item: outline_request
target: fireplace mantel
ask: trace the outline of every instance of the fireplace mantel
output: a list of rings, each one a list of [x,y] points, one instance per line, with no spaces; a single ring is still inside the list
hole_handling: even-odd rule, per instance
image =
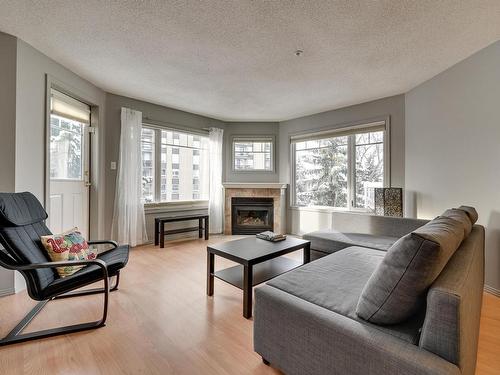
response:
[[[260,183],[230,182],[226,182],[222,184],[224,188],[229,189],[260,189],[258,188],[265,189],[286,189],[288,184],[284,183]]]
[[[268,183],[227,182],[223,183],[224,191],[224,233],[229,235],[232,234],[231,226],[232,220],[232,216],[231,199],[234,197],[266,197],[273,198],[274,204],[274,232],[282,234],[286,233],[286,190],[288,185],[285,183]]]

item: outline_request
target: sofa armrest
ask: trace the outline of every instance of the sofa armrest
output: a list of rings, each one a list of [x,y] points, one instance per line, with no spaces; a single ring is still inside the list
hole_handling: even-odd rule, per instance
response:
[[[460,375],[458,367],[436,355],[404,341],[374,327],[333,312],[273,287],[267,285],[256,289],[256,300],[254,316],[254,350],[273,365],[289,375],[298,374],[357,374],[386,375],[396,374],[417,375]]]
[[[419,345],[423,348],[437,355],[458,366],[465,375],[473,375],[475,371],[479,333],[479,328],[484,282],[484,228],[475,224],[470,235],[463,241],[438,278],[431,287],[427,295],[427,310]]]

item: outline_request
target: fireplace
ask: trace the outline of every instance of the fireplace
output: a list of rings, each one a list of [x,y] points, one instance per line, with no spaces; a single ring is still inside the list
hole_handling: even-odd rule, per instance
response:
[[[248,197],[232,197],[231,202],[232,234],[256,234],[265,231],[273,231],[274,227],[274,198]]]

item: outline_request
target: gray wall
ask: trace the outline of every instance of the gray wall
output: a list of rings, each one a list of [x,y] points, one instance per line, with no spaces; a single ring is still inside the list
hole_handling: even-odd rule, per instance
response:
[[[290,136],[296,133],[327,128],[338,128],[349,124],[362,122],[384,117],[390,116],[391,132],[390,146],[391,150],[390,160],[391,172],[391,186],[404,187],[405,181],[405,99],[403,94],[386,98],[300,118],[286,121],[280,123],[279,144],[280,182],[290,184],[291,179],[290,152]],[[299,234],[331,225],[330,215],[328,211],[311,209],[303,210],[292,209],[288,214],[288,231],[295,234]]]
[[[16,191],[31,191],[41,202],[45,201],[45,152],[47,79],[61,86],[73,95],[99,106],[101,115],[104,111],[105,96],[103,91],[54,61],[24,42],[18,39],[17,48],[17,94],[16,109],[17,113],[16,126]],[[94,160],[93,166],[93,172],[99,172],[99,161]],[[104,123],[98,125],[99,136],[101,136]],[[99,237],[101,233],[93,233],[93,237]],[[98,187],[104,192],[104,185]],[[104,144],[103,138],[100,143]]]
[[[422,218],[432,218],[447,208],[463,204],[475,206],[479,213],[479,223],[486,226],[486,284],[500,293],[500,90],[500,42],[496,42],[412,90],[406,96],[406,189],[415,192],[417,215]]]
[[[13,192],[15,188],[15,133],[16,111],[16,47],[17,41],[15,37],[6,34],[0,33],[0,76],[1,80],[0,91],[0,174],[0,192]],[[14,289],[14,273],[0,267],[0,296],[13,293]]]
[[[11,192],[15,190],[15,134],[16,112],[16,49],[17,41],[15,37],[6,34],[0,33],[0,75],[2,84],[0,86],[0,127],[1,131],[0,144],[0,169],[1,173],[0,184],[0,191]]]
[[[0,105],[2,137],[0,139],[0,158],[2,178],[0,182],[0,191],[29,191],[35,194],[41,202],[45,202],[45,178],[46,92],[46,83],[48,79],[66,88],[73,94],[89,100],[104,110],[104,92],[41,53],[22,41],[14,37],[0,33],[0,70],[2,74],[2,86],[0,90]],[[0,290],[13,287],[17,290],[23,288],[24,283],[19,274],[11,274],[8,280],[4,280],[2,269],[0,276]],[[96,199],[104,199],[104,186],[97,185],[98,179],[96,175],[95,194]],[[93,224],[99,223],[98,211]],[[95,231],[92,236],[100,237],[99,233]],[[98,159],[95,170],[99,172]],[[104,147],[104,139],[98,146]],[[97,192],[103,192],[100,197]],[[10,92],[8,97],[6,89]]]
[[[279,182],[279,162],[278,158],[279,142],[279,123],[275,122],[232,122],[227,124],[224,135],[225,149],[225,169],[226,177],[224,181],[231,182]],[[256,136],[271,136],[275,138],[274,153],[274,172],[234,172],[232,166],[232,137],[241,135]]]

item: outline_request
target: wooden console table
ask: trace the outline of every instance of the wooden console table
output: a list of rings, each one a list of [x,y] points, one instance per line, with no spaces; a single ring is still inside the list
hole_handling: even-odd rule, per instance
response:
[[[182,216],[160,217],[155,218],[155,246],[159,244],[160,248],[164,248],[165,236],[166,235],[189,232],[198,231],[199,238],[202,238],[204,232],[205,241],[209,239],[209,215],[184,215]],[[168,223],[184,221],[188,221],[191,220],[198,220],[199,223],[197,227],[182,228],[178,229],[165,230],[165,223]]]

